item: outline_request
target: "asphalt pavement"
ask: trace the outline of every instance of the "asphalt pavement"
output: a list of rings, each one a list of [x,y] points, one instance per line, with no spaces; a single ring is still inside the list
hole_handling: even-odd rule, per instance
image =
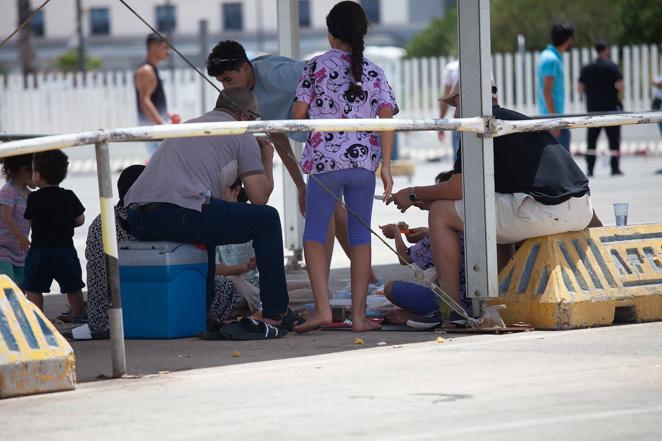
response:
[[[357,439],[402,440],[482,439],[498,441],[529,440],[651,440],[662,440],[662,322],[571,331],[459,337],[445,335],[443,344],[431,339],[417,344],[385,344],[369,337],[354,350],[307,357],[288,358],[285,353],[273,361],[241,364],[86,383],[79,385],[75,391],[4,400],[0,404],[3,440],[160,440],[352,440]],[[240,343],[217,342],[207,350],[223,351],[230,357],[230,347],[238,351],[238,361],[256,348]],[[320,332],[304,336],[286,336],[300,346],[321,344]],[[260,351],[278,351],[276,341],[262,345]]]

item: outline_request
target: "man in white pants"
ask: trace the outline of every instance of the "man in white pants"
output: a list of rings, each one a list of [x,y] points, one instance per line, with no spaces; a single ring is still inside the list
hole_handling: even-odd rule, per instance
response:
[[[497,244],[514,244],[528,238],[584,229],[590,226],[599,226],[601,222],[594,215],[587,178],[574,161],[570,153],[547,131],[512,134],[494,138],[494,163]],[[433,257],[439,278],[447,293],[459,302],[459,273],[461,254],[458,232],[464,231],[464,212],[462,186],[462,159],[460,154],[454,166],[454,173],[450,180],[435,185],[419,187],[410,187],[393,194],[388,203],[393,202],[403,212],[413,205],[429,210],[429,227]],[[493,114],[497,119],[512,120],[530,119],[514,111],[502,108],[497,104],[496,87],[493,85]],[[456,107],[456,118],[459,114],[459,83],[451,93],[441,98]]]

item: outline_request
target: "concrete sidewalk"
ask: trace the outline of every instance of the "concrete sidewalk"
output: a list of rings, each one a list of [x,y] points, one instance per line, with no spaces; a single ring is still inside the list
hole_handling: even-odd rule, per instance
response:
[[[223,367],[82,384],[76,391],[6,400],[1,402],[2,440],[217,440],[221,439],[262,440],[267,439],[306,440],[339,439],[421,440],[456,439],[523,440],[662,440],[662,322],[560,332],[536,332],[498,336],[450,337],[442,345],[431,341],[417,344],[376,347],[372,340],[356,351]],[[313,335],[286,337],[300,345],[308,345],[317,337]]]

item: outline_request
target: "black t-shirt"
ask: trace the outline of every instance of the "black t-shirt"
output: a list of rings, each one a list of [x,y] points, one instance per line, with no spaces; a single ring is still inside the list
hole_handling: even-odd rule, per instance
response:
[[[618,91],[615,87],[615,83],[623,78],[618,66],[611,61],[603,58],[598,58],[597,60],[589,64],[582,69],[579,79],[580,82],[584,84],[588,111],[606,111],[621,110],[622,108],[618,95]]]
[[[567,150],[548,132],[525,132],[506,135],[494,138],[494,167],[495,191],[499,193],[525,193],[530,195],[540,203],[548,205],[560,204],[572,197],[581,197],[589,192],[588,180]],[[524,120],[530,118],[514,111],[493,105],[493,114],[495,118],[506,120]],[[462,173],[461,154],[459,154],[453,169],[455,173]]]
[[[32,237],[32,246],[50,248],[68,247],[73,246],[74,219],[83,214],[85,209],[73,191],[57,187],[45,187],[29,194],[27,201],[27,205],[24,217],[31,221]]]

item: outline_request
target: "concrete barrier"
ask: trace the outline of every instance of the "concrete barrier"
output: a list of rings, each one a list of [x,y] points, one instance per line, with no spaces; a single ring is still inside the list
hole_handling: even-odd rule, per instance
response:
[[[16,285],[6,275],[0,275],[0,398],[74,389],[76,380],[74,354],[70,345],[36,306],[29,302]]]
[[[583,231],[528,239],[499,275],[499,298],[492,300],[492,304],[505,303],[507,307],[502,316],[507,323],[522,321],[541,329],[568,329],[607,325],[617,322],[640,322],[662,320],[662,224],[649,224],[624,227],[609,227],[595,228]]]

